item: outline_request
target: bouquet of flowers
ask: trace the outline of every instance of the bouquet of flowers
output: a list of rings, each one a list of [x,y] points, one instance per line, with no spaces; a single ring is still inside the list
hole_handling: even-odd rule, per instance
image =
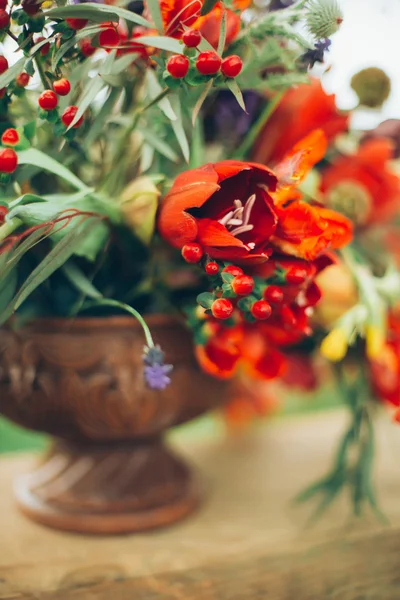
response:
[[[296,355],[312,370],[312,358],[318,354],[342,363],[350,345],[349,368],[337,372],[355,419],[341,447],[333,474],[311,491],[326,491],[331,498],[346,482],[354,485],[355,504],[366,497],[373,503],[370,475],[372,394],[365,395],[366,378],[360,374],[367,362],[373,388],[393,404],[399,405],[399,320],[393,305],[399,289],[399,273],[384,253],[371,252],[370,235],[386,241],[386,231],[376,226],[395,212],[399,178],[389,170],[389,143],[371,139],[349,157],[332,145],[335,136],[348,128],[348,115],[339,113],[317,80],[309,79],[308,69],[323,59],[343,18],[336,0],[272,1],[262,8],[247,0],[147,0],[143,2],[73,3],[32,0],[0,0],[0,323],[18,324],[40,316],[74,317],[127,311],[140,321],[146,335],[142,373],[149,388],[163,391],[174,376],[173,365],[165,364],[163,350],[155,345],[145,317],[152,313],[178,313],[193,332],[193,343],[200,367],[216,378],[265,381],[290,376]],[[356,468],[347,465],[347,455],[355,443],[360,451]],[[339,303],[337,280],[349,284]]]

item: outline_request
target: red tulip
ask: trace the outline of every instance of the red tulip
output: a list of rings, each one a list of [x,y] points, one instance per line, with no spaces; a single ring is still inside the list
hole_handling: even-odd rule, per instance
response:
[[[171,245],[180,248],[189,242],[198,242],[210,257],[237,263],[245,261],[260,262],[267,260],[270,252],[267,248],[270,238],[277,226],[277,219],[272,198],[269,192],[275,190],[278,178],[267,167],[238,161],[224,161],[182,173],[176,180],[170,191],[166,196],[161,207],[158,223],[160,233]]]

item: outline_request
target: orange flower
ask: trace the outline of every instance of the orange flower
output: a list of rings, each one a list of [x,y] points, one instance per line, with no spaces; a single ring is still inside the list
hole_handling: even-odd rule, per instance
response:
[[[373,387],[379,398],[397,407],[400,407],[400,313],[392,314],[389,320],[388,339],[386,344],[383,350],[378,357],[371,361],[371,370]]]
[[[207,41],[217,50],[223,14],[226,12],[226,46],[229,46],[236,38],[240,30],[241,23],[239,14],[236,13],[224,7],[223,2],[218,2],[210,12],[193,23],[192,27],[199,30]]]
[[[227,327],[214,322],[208,323],[213,332],[205,346],[196,346],[196,355],[199,362],[204,371],[221,379],[227,379],[233,376],[240,366],[251,377],[264,380],[273,379],[281,375],[285,368],[285,359],[282,353],[272,346],[264,335],[254,327],[243,324],[232,327]]]
[[[222,2],[218,2],[208,14],[204,16],[200,16],[204,0],[160,0],[160,5],[164,28],[164,33],[170,37],[180,38],[186,27],[191,27],[199,30],[208,42],[216,48],[218,44],[223,13],[225,10],[227,15],[226,46],[233,42],[240,30],[240,15],[225,7]],[[249,0],[236,0],[235,7],[242,10],[250,4]]]
[[[326,94],[319,80],[312,77],[309,84],[302,84],[287,91],[261,132],[255,144],[252,155],[254,161],[272,165],[278,163],[288,152],[297,143],[315,129],[322,129],[329,140],[348,128],[348,116],[339,112],[335,103],[335,96]]]
[[[160,211],[158,225],[161,235],[172,245],[179,248],[190,242],[197,242],[211,258],[240,263],[254,264],[267,261],[274,249],[301,258],[312,260],[329,248],[339,248],[348,243],[352,235],[352,224],[346,217],[329,209],[318,206],[312,206],[299,200],[300,195],[294,186],[303,178],[310,167],[324,153],[326,144],[322,131],[317,131],[297,145],[276,170],[280,177],[279,182],[274,172],[259,164],[236,161],[223,161],[188,171],[179,175],[163,202]]]
[[[385,138],[374,138],[362,143],[356,154],[349,156],[341,156],[330,165],[323,173],[321,185],[321,190],[324,192],[327,204],[349,216],[358,225],[364,225],[374,222],[387,220],[395,214],[400,208],[400,177],[392,172],[388,163],[393,156],[393,142]]]

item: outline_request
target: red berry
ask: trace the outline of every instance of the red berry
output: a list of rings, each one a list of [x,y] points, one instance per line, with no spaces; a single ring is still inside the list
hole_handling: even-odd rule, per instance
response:
[[[0,173],[11,173],[15,171],[17,167],[18,162],[18,158],[16,153],[14,149],[10,148],[0,149]]]
[[[269,318],[272,312],[272,309],[269,303],[264,300],[259,300],[254,303],[251,308],[251,313],[256,319],[260,320],[264,320]]]
[[[167,70],[172,77],[177,78],[182,78],[186,76],[188,72],[190,64],[189,60],[186,56],[180,55],[172,55],[167,62],[166,66]]]
[[[211,311],[214,317],[218,319],[228,319],[232,315],[234,308],[232,303],[229,299],[221,298],[214,301],[211,307]]]
[[[54,92],[60,96],[66,96],[70,92],[71,86],[69,81],[65,78],[62,78],[54,82],[53,85]]]
[[[211,51],[200,52],[196,62],[196,67],[199,72],[204,75],[211,75],[215,74],[219,71],[221,64],[221,58],[215,52]]]
[[[284,298],[284,294],[282,290],[279,286],[273,285],[269,285],[265,290],[263,295],[265,300],[272,304],[280,304],[283,302]]]
[[[286,281],[290,284],[299,284],[304,283],[307,277],[307,272],[304,268],[298,267],[292,267],[287,271],[286,276]]]
[[[202,37],[199,31],[194,29],[189,29],[184,32],[182,36],[182,40],[185,45],[186,46],[190,48],[195,48],[200,44]]]
[[[243,63],[240,57],[236,55],[231,55],[226,58],[222,61],[221,68],[222,73],[227,77],[233,78],[239,75],[243,67]]]
[[[74,18],[66,18],[65,20],[68,25],[71,29],[78,30],[79,30],[85,27],[88,21],[89,20],[84,19]]]
[[[19,137],[18,133],[15,129],[11,128],[9,128],[4,131],[1,138],[2,145],[13,146],[19,143]]]
[[[24,88],[29,83],[30,77],[27,73],[23,72],[24,73],[20,73],[16,78],[16,83],[18,87]]]
[[[40,49],[40,53],[42,56],[46,56],[49,53],[50,49],[50,42],[47,43],[42,45]],[[37,44],[45,40],[47,38],[42,37],[38,37],[35,41],[35,44]]]
[[[218,263],[214,262],[210,262],[205,266],[205,270],[208,275],[216,275],[219,271],[219,267]]]
[[[239,275],[243,275],[244,274],[242,269],[240,267],[233,265],[229,265],[225,267],[224,268],[222,272],[225,273],[227,273],[234,276],[235,277]]]
[[[90,56],[96,51],[96,47],[92,46],[91,42],[88,40],[83,40],[80,47],[82,53],[85,57],[89,57]]]
[[[233,290],[236,294],[244,296],[251,294],[254,288],[254,280],[251,276],[245,275],[237,275],[231,284]]]
[[[195,243],[188,243],[183,246],[181,253],[186,262],[191,263],[198,263],[201,259],[204,253],[202,248],[199,244]]]
[[[0,74],[4,73],[8,68],[8,62],[6,58],[2,55],[0,55]]]
[[[3,9],[0,9],[0,30],[5,29],[8,27],[10,19],[9,13]]]
[[[67,128],[71,124],[76,115],[78,110],[78,106],[68,106],[64,111],[61,117],[63,123]],[[82,124],[84,119],[83,114],[73,126],[73,128],[79,128]]]
[[[55,109],[58,103],[58,100],[56,94],[51,90],[45,90],[39,97],[38,102],[40,107],[44,110],[50,111]]]
[[[102,31],[99,35],[99,45],[102,47],[117,47],[120,42],[120,36],[116,29],[112,27],[108,27]]]
[[[4,97],[6,93],[7,89],[6,91],[6,88],[1,88],[0,91],[0,99]]]
[[[5,222],[5,218],[8,212],[8,208],[6,206],[0,205],[0,225],[1,225]]]
[[[0,0],[0,9],[5,9],[7,6],[8,0]]]

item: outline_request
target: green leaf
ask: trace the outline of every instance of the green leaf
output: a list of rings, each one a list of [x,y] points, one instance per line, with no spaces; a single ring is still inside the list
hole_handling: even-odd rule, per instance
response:
[[[143,36],[135,39],[135,43],[139,43],[148,46],[153,47],[171,52],[175,54],[183,54],[184,47],[180,44],[178,40],[164,36]]]
[[[13,65],[7,69],[4,73],[0,75],[0,89],[5,88],[24,70],[24,67],[27,60],[26,57],[22,57]]]
[[[231,284],[231,283],[235,277],[235,276],[230,273],[224,272],[222,272],[221,275],[223,282],[227,284]]]
[[[145,173],[149,169],[150,169],[153,163],[154,156],[155,150],[153,146],[147,143],[144,143],[141,148],[140,167],[140,172]]]
[[[8,204],[9,214],[8,213],[9,218],[13,218],[14,214],[13,209],[20,205],[26,205],[32,203],[45,202],[45,199],[40,196],[33,194],[28,193],[20,196],[16,199],[12,201]]]
[[[85,4],[73,5],[69,5],[64,7],[51,9],[45,12],[46,17],[52,19],[79,18],[101,23],[108,21],[117,22],[119,19],[114,8],[107,5],[102,5],[94,3],[83,3]]]
[[[147,0],[146,4],[156,28],[159,32],[163,32],[163,24],[162,17],[159,0]]]
[[[93,227],[98,224],[98,217],[85,217],[83,221],[81,220],[69,231],[67,235],[58,242],[42,261],[29,275],[17,293],[0,315],[0,323],[4,323],[22,304],[28,298],[32,292],[46,280],[71,257],[75,250],[76,245],[85,238]]]
[[[54,71],[59,63],[66,53],[76,45],[77,41],[88,37],[92,37],[104,29],[104,27],[100,26],[90,26],[78,31],[68,40],[64,42],[53,56],[52,61],[52,70]]]
[[[207,96],[213,85],[213,80],[211,79],[205,86],[195,105],[193,109],[192,118],[192,123],[194,127],[198,115],[204,102],[207,97]]]
[[[39,150],[32,148],[18,153],[18,161],[20,165],[25,164],[36,166],[42,170],[51,172],[68,182],[74,187],[81,190],[90,189],[67,168],[49,156]]]
[[[104,127],[108,119],[112,113],[114,107],[118,101],[120,97],[123,92],[119,89],[112,89],[109,94],[109,95],[103,104],[99,112],[95,118],[85,139],[84,144],[85,149],[89,149],[91,145],[103,132],[104,135]]]
[[[87,109],[103,88],[107,85],[100,76],[99,74],[98,74],[91,78],[82,92],[81,96],[77,102],[78,109],[74,118],[66,130],[69,131],[75,125],[84,114]]]
[[[140,25],[146,28],[153,29],[154,27],[152,23],[143,17],[133,12],[127,10],[123,8],[113,5],[112,9],[114,13],[115,13],[126,21],[136,23],[134,24]],[[91,4],[91,6],[103,6],[96,4]],[[90,5],[87,2],[86,6]]]
[[[203,16],[209,13],[214,7],[218,1],[219,0],[204,0],[200,15]]]
[[[86,296],[90,298],[101,298],[102,296],[101,292],[100,292],[77,266],[70,260],[61,267],[64,274],[67,278],[75,287],[79,291]]]
[[[34,120],[27,123],[27,124],[23,126],[23,132],[25,137],[30,141],[32,141],[36,133],[36,120]]]
[[[3,312],[14,296],[17,285],[17,269],[13,269],[1,280],[0,293],[0,313]]]
[[[214,295],[211,293],[207,292],[203,292],[198,295],[196,300],[199,305],[206,309],[210,309],[212,305],[214,300]]]
[[[230,90],[235,97],[239,105],[243,110],[243,111],[247,113],[246,107],[244,101],[242,93],[235,79],[228,79],[227,81],[227,85]]]
[[[221,57],[222,55],[225,47],[226,39],[226,27],[227,23],[226,8],[223,13],[221,24],[220,34],[218,44],[217,52]]]
[[[153,100],[163,93],[163,90],[160,85],[154,73],[151,69],[147,69],[147,83],[149,94],[153,99]],[[171,121],[175,121],[178,118],[172,108],[170,101],[167,97],[163,97],[158,103],[159,106],[162,111]]]
[[[141,128],[140,127],[139,131],[148,144],[149,144],[158,152],[170,160],[174,162],[178,162],[179,158],[169,144],[165,142],[159,137],[147,129]]]
[[[177,117],[178,118],[170,123],[172,127],[183,154],[185,161],[189,163],[190,155],[190,150],[189,145],[183,124],[181,106],[179,97],[177,95],[173,95],[170,99],[171,105]]]

